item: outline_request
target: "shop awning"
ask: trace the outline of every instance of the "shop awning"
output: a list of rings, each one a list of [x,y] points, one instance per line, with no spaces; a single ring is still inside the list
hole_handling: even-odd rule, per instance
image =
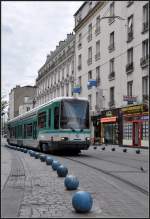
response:
[[[102,118],[100,119],[101,123],[112,122],[116,122],[116,118],[118,117],[104,117],[106,118]]]

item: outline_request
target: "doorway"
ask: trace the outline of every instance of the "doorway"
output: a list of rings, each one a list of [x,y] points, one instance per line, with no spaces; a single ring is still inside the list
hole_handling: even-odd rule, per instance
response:
[[[133,137],[133,146],[141,146],[141,123],[137,122],[133,122],[133,134],[132,139]]]

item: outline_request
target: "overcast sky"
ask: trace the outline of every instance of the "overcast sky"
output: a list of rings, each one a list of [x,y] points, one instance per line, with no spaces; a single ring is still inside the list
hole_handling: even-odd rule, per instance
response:
[[[1,95],[6,95],[5,99],[8,100],[10,90],[17,85],[25,86],[26,85],[34,85],[39,70],[41,66],[45,63],[47,54],[54,50],[58,44],[60,40],[66,39],[67,33],[73,32],[74,24],[74,19],[73,15],[83,3],[83,1],[29,1],[31,2],[23,1],[4,1],[6,2],[1,2],[2,6],[1,25],[1,38],[2,51],[1,62],[2,66],[1,71],[1,88],[2,90]]]

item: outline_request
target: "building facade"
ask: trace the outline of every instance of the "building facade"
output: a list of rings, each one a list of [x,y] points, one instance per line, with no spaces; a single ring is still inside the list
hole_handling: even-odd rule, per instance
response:
[[[24,97],[24,101],[23,104],[19,106],[19,115],[20,115],[28,111],[29,111],[35,107],[34,103],[35,99],[35,95],[34,97]]]
[[[75,55],[75,37],[72,32],[71,34],[67,34],[67,39],[59,42],[59,46],[56,46],[56,50],[52,52],[48,55],[45,63],[40,69],[38,72],[38,76],[36,80],[37,93],[36,94],[36,106],[40,105],[56,97],[63,96],[71,96],[73,95],[72,91],[74,83],[75,72],[74,71],[75,59],[74,61]]]
[[[89,98],[91,113],[91,119],[93,123],[92,129],[93,137],[98,137],[100,143],[105,143],[131,145],[148,146],[148,121],[149,117],[148,113],[149,93],[149,23],[149,6],[148,1],[89,1],[83,3],[74,15],[75,21],[75,41],[76,79],[75,83],[80,89],[77,95]],[[132,111],[132,116],[127,113]],[[130,110],[130,107],[137,110]]]
[[[26,97],[30,98],[28,97],[34,98],[36,93],[36,87],[34,86],[24,86],[22,87],[18,85],[10,91],[9,96],[9,101],[8,118],[9,120],[14,118],[15,117],[19,115],[19,107],[24,104],[24,99],[25,97],[28,98]],[[34,107],[35,106],[31,104],[30,109]],[[27,112],[27,109],[26,110]]]

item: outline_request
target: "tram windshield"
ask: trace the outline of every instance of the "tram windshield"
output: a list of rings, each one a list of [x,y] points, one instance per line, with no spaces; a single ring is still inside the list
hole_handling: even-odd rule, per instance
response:
[[[75,129],[79,129],[83,130],[84,129],[88,129],[89,127],[89,105],[88,101],[82,100],[63,100],[61,103],[61,114],[60,125],[62,129],[73,129],[71,130],[75,131]]]

